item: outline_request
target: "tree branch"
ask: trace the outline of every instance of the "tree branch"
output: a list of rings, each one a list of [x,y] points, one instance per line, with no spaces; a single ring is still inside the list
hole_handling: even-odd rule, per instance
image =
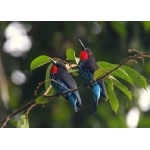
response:
[[[15,112],[9,115],[0,121],[0,124],[5,123],[7,121],[8,123],[8,120],[21,112],[26,109],[27,109],[32,105],[36,103],[36,100],[34,100],[28,103],[24,106],[19,109]]]
[[[130,52],[134,52],[139,53],[133,56],[130,56],[120,64],[110,71],[109,70],[106,74],[99,78],[95,80],[93,80],[84,84],[79,87],[75,89],[69,89],[69,91],[66,91],[60,94],[44,95],[43,93],[43,96],[47,98],[54,97],[61,95],[64,95],[70,92],[80,90],[86,87],[87,87],[87,85],[91,84],[97,81],[98,80],[103,79],[116,70],[122,66],[129,61],[133,60],[140,57],[143,58],[149,58],[149,56],[150,52],[146,52],[144,53],[137,51],[139,50],[132,49],[134,50],[130,49]],[[26,109],[30,109],[27,112],[28,114],[32,107],[33,108],[36,104],[36,100],[34,100],[28,103],[24,106],[19,109],[15,112],[7,116],[3,119],[0,122],[0,124],[3,124],[2,127],[6,126],[6,125],[10,118],[11,118],[16,115],[22,111]],[[45,83],[45,81],[40,83],[39,84],[39,85],[36,90],[35,93],[36,93],[40,86],[44,83]],[[57,84],[61,84],[54,80],[52,81],[59,83]]]
[[[113,72],[115,71],[126,63],[131,60],[135,60],[133,59],[137,58],[141,56],[144,56],[144,58],[146,54],[146,56],[150,54],[150,50],[149,52],[141,53],[137,55],[131,56],[130,56],[120,64],[110,71],[109,71],[104,75],[101,77],[95,80],[93,80],[84,84],[79,87],[75,89],[72,89],[68,91],[64,92],[61,94],[58,95],[64,95],[70,92],[71,92],[83,89],[83,88],[87,87],[87,85],[91,84],[101,79],[103,79]],[[53,95],[45,95],[45,97],[53,97],[57,95],[55,94]]]
[[[141,53],[140,51],[140,54],[132,56],[130,56],[120,64],[110,71],[108,72],[104,75],[96,80],[96,81],[102,79],[103,79],[110,74],[122,66],[126,63],[131,60],[135,60],[133,59],[138,58],[142,56],[144,56],[141,58],[145,57],[146,54],[146,56],[150,54],[150,50],[149,52]],[[130,50],[132,50],[131,48]],[[135,49],[134,48],[134,50],[135,50]],[[94,82],[94,81],[93,80],[93,82]]]

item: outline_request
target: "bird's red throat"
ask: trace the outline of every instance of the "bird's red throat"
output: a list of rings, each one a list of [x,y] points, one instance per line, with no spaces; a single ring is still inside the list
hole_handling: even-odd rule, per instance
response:
[[[81,51],[80,54],[80,60],[87,60],[88,58],[88,52],[86,51]]]
[[[53,65],[50,72],[52,74],[58,73],[57,72],[58,69],[56,65]]]

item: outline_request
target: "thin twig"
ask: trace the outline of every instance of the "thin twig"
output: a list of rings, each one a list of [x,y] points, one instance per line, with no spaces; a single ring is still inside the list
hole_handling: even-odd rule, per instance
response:
[[[52,87],[52,86],[51,84],[45,92],[44,92],[43,96],[46,95],[48,95],[48,93]]]
[[[144,53],[136,49],[128,49],[128,52],[131,53],[133,52],[139,54],[140,54]]]
[[[28,115],[31,109],[37,105],[37,103],[33,103],[30,107],[28,107],[26,114],[26,115],[28,119]]]
[[[74,68],[78,66],[77,64],[66,64],[66,67],[68,71],[70,68]]]
[[[50,81],[50,79],[48,80],[46,80],[42,82],[40,82],[38,86],[37,85],[35,92],[34,90],[34,95],[37,96],[37,93],[39,89],[41,86],[42,85],[46,82]]]
[[[120,64],[110,71],[109,71],[104,75],[96,80],[97,81],[98,80],[103,79],[110,74],[122,66],[130,60],[134,60],[134,59],[139,57],[142,56],[150,54],[150,50],[149,52],[141,53],[137,55],[131,56],[130,56]]]
[[[67,87],[53,79],[49,79],[47,80],[46,80],[42,82],[40,82],[38,86],[37,86],[35,91],[34,92],[35,97],[37,94],[37,92],[43,83],[44,84],[46,82],[50,81],[57,82],[55,83],[59,84],[68,90],[71,90],[67,88]],[[45,95],[44,93],[43,95]]]
[[[35,103],[36,103],[36,100],[34,100],[28,103],[24,106],[19,109],[15,112],[7,116],[3,119],[0,121],[0,124],[4,123],[7,119],[8,119],[8,120],[22,111],[28,108]]]
[[[4,128],[9,120],[11,118],[7,117],[6,118],[6,119],[1,128]]]

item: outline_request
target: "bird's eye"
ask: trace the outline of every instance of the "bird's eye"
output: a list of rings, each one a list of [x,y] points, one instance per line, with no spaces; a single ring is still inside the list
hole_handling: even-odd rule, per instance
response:
[[[56,65],[59,67],[61,67],[61,65],[59,64]]]

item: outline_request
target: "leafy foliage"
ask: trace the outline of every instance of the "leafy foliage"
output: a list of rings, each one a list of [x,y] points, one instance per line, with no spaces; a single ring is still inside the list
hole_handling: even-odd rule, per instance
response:
[[[41,66],[50,62],[51,62],[50,59],[50,57],[48,56],[42,55],[34,59],[31,63],[30,67],[31,71]]]
[[[135,70],[126,66],[123,66],[114,71],[107,77],[104,79],[107,84],[106,89],[109,101],[111,106],[113,110],[117,113],[117,111],[119,107],[119,102],[115,94],[114,90],[114,86],[115,86],[121,90],[129,99],[130,100],[132,100],[132,94],[127,87],[115,78],[116,77],[118,77],[126,81],[132,85],[135,83],[144,88],[145,90],[147,86],[147,83],[145,77],[144,77]],[[102,61],[98,61],[100,62],[97,62],[100,67],[99,69],[94,72],[93,79],[95,80],[102,77],[107,73],[112,70],[118,65],[114,64],[111,64],[107,62]],[[68,60],[73,60],[77,59],[75,55],[75,51],[69,49],[66,51],[67,59]]]
[[[126,66],[122,66],[121,68],[128,74],[134,83],[145,89],[147,88],[147,82],[144,76],[143,76],[135,70]]]
[[[110,80],[106,79],[105,81],[107,84],[106,88],[107,92],[107,97],[108,95],[109,102],[112,108],[115,112],[116,114],[117,112],[119,107],[119,103],[118,99],[115,94],[114,92],[114,88],[113,84]]]
[[[115,86],[123,92],[129,99],[130,100],[132,100],[132,94],[130,90],[115,77],[120,78],[124,80],[132,85],[135,83],[140,86],[146,89],[147,85],[146,79],[140,74],[135,70],[131,68],[126,66],[123,66],[114,71],[104,78],[104,82],[105,81],[107,86],[106,87],[107,94],[109,101],[110,104],[113,110],[117,113],[119,106],[119,102],[114,90],[114,86]],[[95,80],[100,78],[104,76],[109,72],[115,68],[117,67],[117,65],[102,61],[98,61],[97,63],[100,67],[99,69],[94,72],[93,79]],[[31,67],[32,65],[31,70],[32,70],[49,62],[51,61],[47,60],[51,57],[45,56],[40,56],[33,61],[32,60]],[[80,59],[76,57],[75,52],[73,49],[69,48],[66,52],[66,60],[74,60],[76,63],[77,64],[79,60]],[[50,64],[47,69],[46,74],[45,81],[46,81],[45,86],[46,90],[50,85],[49,74],[50,68],[53,66]],[[46,99],[42,96],[41,96],[37,98],[36,102],[39,104],[43,104],[47,103]],[[75,70],[71,68],[69,71],[69,73],[73,73],[76,75],[78,75],[78,71],[76,68]],[[54,93],[54,89],[52,88],[49,93],[50,94]],[[45,57],[45,61],[43,60]]]
[[[119,68],[110,74],[113,76],[115,76],[120,78],[128,82],[133,85],[134,85],[134,84],[131,78],[126,72],[124,69],[120,68]],[[115,64],[111,64],[107,62],[102,61],[98,61],[100,62],[97,62],[100,67],[104,69],[109,71],[114,69],[116,66]]]
[[[109,79],[113,82],[113,86],[114,85],[118,88],[125,94],[126,94],[129,99],[132,100],[132,94],[130,90],[129,92],[129,89],[115,78],[116,77],[110,76],[109,75]]]
[[[40,96],[36,99],[36,103],[39,104],[44,104],[48,103],[48,101],[44,96]]]
[[[33,38],[32,48],[21,57],[15,58],[14,56],[10,57],[10,55],[6,53],[2,53],[2,65],[3,65],[7,82],[10,98],[7,110],[3,104],[0,110],[2,118],[11,111],[16,112],[19,106],[21,106],[31,100],[34,100],[33,93],[35,86],[45,78],[45,67],[49,65],[49,63],[42,67],[33,72],[31,76],[26,75],[27,79],[24,85],[20,86],[13,84],[10,77],[13,71],[17,69],[25,73],[28,68],[29,64],[35,57],[43,54],[51,57],[58,56],[64,59],[64,51],[66,47],[73,45],[76,51],[76,57],[79,52],[75,37],[83,38],[85,44],[92,49],[97,61],[102,60],[107,60],[107,62],[119,62],[124,59],[128,48],[137,48],[141,50],[141,52],[145,52],[149,50],[149,41],[148,39],[150,31],[150,22],[146,21],[142,22],[103,22],[55,22],[42,22],[38,23],[30,21],[31,22],[19,22],[20,24],[29,26],[28,31],[30,30],[28,35]],[[119,111],[115,116],[109,106],[109,99],[107,103],[102,100],[96,114],[91,117],[86,117],[88,112],[92,110],[89,108],[83,110],[78,113],[74,113],[66,103],[62,101],[51,101],[42,111],[42,116],[39,110],[42,105],[38,106],[38,108],[34,109],[30,118],[34,120],[31,125],[33,127],[104,127],[127,127],[127,123],[125,118],[130,109],[135,105],[139,107],[142,106],[138,103],[139,95],[144,96],[139,93],[142,90],[140,85],[134,82],[134,85],[124,81],[118,77],[111,74],[112,77],[116,78],[119,82],[127,87],[131,94],[136,93],[131,98],[133,102],[126,102],[125,97],[128,101],[128,96],[124,95],[125,93],[120,92],[114,81],[109,76],[104,79],[113,81],[114,91],[119,101]],[[135,64],[134,68],[140,69],[140,73],[145,76],[146,80],[150,81],[149,71],[150,73],[150,59],[147,59],[144,66],[142,63]],[[149,119],[150,119],[149,111],[145,113],[141,108],[140,112],[141,116],[137,127],[149,127],[150,125]],[[7,26],[14,22],[1,22],[0,24],[2,31],[0,35],[4,40],[1,41],[1,49],[3,52],[3,45],[7,40],[4,36],[4,32]],[[84,106],[89,104],[86,98],[87,94],[85,90],[80,91],[80,93]],[[71,68],[68,72],[74,75],[78,75],[77,69]],[[75,77],[75,78],[79,87],[83,81],[81,77]],[[43,91],[42,86],[41,87],[39,94]],[[106,87],[108,85],[105,80]],[[2,85],[0,89],[4,89]],[[137,77],[136,81],[139,81]],[[148,87],[147,89],[146,94],[148,91]]]
[[[26,115],[21,115],[20,118],[17,123],[17,128],[29,128],[29,121]]]
[[[109,101],[110,105],[115,113],[117,113],[119,106],[119,101],[116,95],[114,90],[114,86],[121,90],[128,98],[130,100],[132,100],[132,94],[130,90],[115,77],[120,78],[124,80],[132,85],[136,84],[146,89],[147,85],[147,82],[145,78],[139,73],[135,70],[129,67],[121,65],[118,69],[117,66],[119,65],[115,64],[112,64],[107,62],[101,61],[97,62],[97,63],[100,67],[99,69],[94,72],[93,77],[94,80],[101,79],[103,79],[106,84],[107,97]],[[31,71],[46,64],[51,62],[49,56],[42,55],[34,59],[31,63],[30,67]],[[14,120],[10,120],[11,124],[19,128],[27,128],[29,127],[29,123],[28,119],[26,115],[21,115],[19,120],[16,123]],[[49,92],[48,90],[47,94],[51,94],[55,92],[52,86],[51,87],[50,74],[50,70],[52,66],[52,64],[50,64],[47,69],[46,71],[45,80],[45,86],[46,92],[49,88]],[[80,59],[75,56],[75,51],[72,49],[68,49],[66,52],[66,60],[73,60],[78,64],[79,60]],[[45,97],[41,95],[35,100],[36,104],[43,104],[41,105],[48,103],[48,101]],[[78,75],[78,71],[79,70],[70,68],[68,71],[70,73],[74,73],[74,75]],[[69,67],[69,63],[65,65],[67,66],[68,65]],[[76,66],[78,66],[77,65],[73,65]]]
[[[78,64],[79,60],[79,59],[80,58],[76,57],[75,52],[73,49],[69,48],[68,50],[67,48],[66,55],[66,60],[75,60],[76,64]]]

